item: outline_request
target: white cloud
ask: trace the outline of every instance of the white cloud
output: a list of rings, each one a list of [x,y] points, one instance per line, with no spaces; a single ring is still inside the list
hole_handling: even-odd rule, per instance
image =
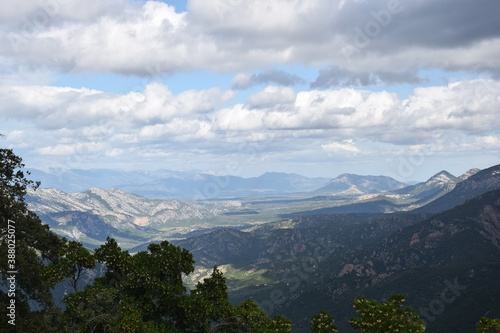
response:
[[[41,155],[67,156],[68,155],[86,155],[98,153],[103,151],[106,146],[102,143],[94,142],[88,143],[63,144],[59,144],[53,146],[43,147],[36,150]]]
[[[221,156],[237,156],[269,165],[311,163],[319,160],[323,164],[336,155],[353,161],[358,157],[380,159],[380,155],[402,158],[425,152],[429,158],[483,152],[482,157],[497,156],[500,137],[497,121],[500,99],[500,48],[499,2],[488,1],[479,5],[468,0],[401,2],[401,10],[391,11],[388,0],[355,1],[331,0],[221,1],[187,0],[187,13],[159,1],[109,0],[87,0],[84,6],[77,0],[24,0],[16,3],[0,2],[0,126],[7,146],[20,148],[30,158],[38,157],[39,164],[57,162],[74,166],[121,163],[128,166],[142,163],[148,167],[162,161],[175,161],[179,167],[196,167],[201,163],[225,163]],[[116,74],[129,76],[130,80],[181,82],[186,71],[195,82],[193,86],[209,88],[179,92],[183,87],[151,83],[134,92],[110,93],[91,86],[80,88],[61,87],[65,81],[77,87],[85,86],[83,75],[103,74],[107,81]],[[436,73],[449,78],[447,71],[455,71],[459,77],[490,77],[494,79],[462,80],[441,85]],[[391,91],[381,91],[385,84],[399,93],[408,89],[404,82],[416,88],[403,99]],[[210,88],[211,81],[197,71],[207,72],[214,85],[230,88]],[[382,23],[381,13],[389,14]],[[303,88],[310,82],[310,90]]]
[[[4,4],[0,16],[6,20],[0,27],[0,55],[14,59],[20,64],[63,71],[111,72],[149,76],[153,66],[156,74],[209,68],[218,71],[243,70],[268,67],[277,64],[298,64],[318,66],[338,66],[361,77],[369,73],[383,73],[372,77],[405,82],[403,73],[409,73],[408,82],[415,82],[415,71],[424,68],[440,68],[448,70],[487,71],[500,75],[500,33],[497,22],[498,3],[492,1],[480,6],[464,0],[438,2],[427,0],[416,3],[401,3],[402,10],[393,11],[388,22],[379,23],[373,13],[389,10],[387,0],[341,2],[322,0],[301,1],[279,0],[270,2],[265,0],[216,2],[193,0],[188,2],[188,12],[177,13],[173,7],[158,1],[135,2],[122,0],[102,1],[92,0],[84,5],[74,0],[48,0],[41,2],[30,0],[13,6]],[[378,24],[378,33],[363,37],[367,43],[356,43],[360,31]],[[56,4],[51,8],[39,5],[44,2]],[[440,15],[445,9],[448,15],[444,18]],[[482,17],[478,22],[474,17]]]
[[[14,6],[10,3],[5,1],[0,2],[0,19],[6,24],[16,25],[25,28],[21,25],[34,25],[40,28],[48,26],[51,23],[59,23],[63,21],[87,21],[103,15],[111,15],[116,14],[121,15],[123,9],[132,7],[134,3],[124,0],[110,0],[106,1],[92,0],[88,0],[84,7],[79,0],[23,0]]]
[[[321,148],[326,151],[336,153],[352,153],[356,154],[360,152],[360,149],[357,147],[352,139],[346,139],[348,140],[344,140],[341,142],[333,142],[321,145]]]
[[[31,148],[31,154],[64,158],[77,155],[91,165],[97,161],[124,160],[129,156],[145,155],[152,164],[154,156],[161,157],[161,150],[177,156],[202,154],[213,160],[222,155],[254,156],[256,161],[282,158],[289,151],[289,159],[323,159],[330,153],[348,158],[381,154],[399,156],[415,154],[423,150],[432,155],[481,151],[498,152],[500,136],[497,121],[500,102],[496,92],[500,90],[500,82],[492,80],[469,80],[453,82],[445,86],[417,88],[408,99],[402,100],[395,94],[383,91],[379,92],[352,89],[295,91],[291,88],[269,86],[249,97],[246,104],[228,104],[235,93],[218,89],[192,90],[176,93],[159,83],[149,84],[143,91],[123,94],[111,94],[96,90],[45,86],[0,86],[0,122],[25,125],[23,130],[15,129],[5,132],[7,142],[18,147]]]
[[[229,100],[234,94],[229,91],[222,91],[217,88],[199,91],[191,90],[175,95],[164,85],[157,83],[153,83],[146,86],[143,93],[132,92],[124,95],[111,94],[96,90],[67,88],[44,86],[0,86],[0,98],[4,102],[0,107],[0,116],[7,119],[26,120],[32,121],[42,128],[48,129],[93,127],[109,123],[122,125],[128,128],[145,124],[169,121],[176,117],[187,117],[212,111],[216,106]]]
[[[500,135],[493,136],[492,134],[487,136],[480,136],[476,137],[470,142],[466,143],[462,143],[461,148],[467,151],[474,151],[489,150],[499,152],[500,150]]]
[[[286,107],[287,106],[293,105],[296,99],[296,93],[293,88],[287,87],[282,88],[273,86],[267,86],[264,90],[257,93],[248,97],[247,103],[254,108],[260,108],[268,106],[275,108],[282,106]]]
[[[242,131],[263,130],[263,122],[262,120],[265,114],[263,111],[247,109],[243,104],[238,104],[231,107],[220,110],[215,116],[213,124],[213,129],[216,131]]]
[[[500,105],[500,100],[497,96],[497,92],[500,87],[499,82],[488,80],[475,80],[471,81],[463,81],[450,83],[449,86],[421,88],[416,89],[414,95],[409,98],[409,102],[404,109],[407,120],[413,122],[413,128],[419,130],[431,130],[438,129],[443,130],[447,129],[468,131],[475,134],[499,130],[496,123],[498,108]]]

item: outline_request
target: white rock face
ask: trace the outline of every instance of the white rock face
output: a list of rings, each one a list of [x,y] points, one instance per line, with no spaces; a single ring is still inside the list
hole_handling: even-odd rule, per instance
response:
[[[167,223],[172,220],[202,219],[226,212],[229,208],[241,206],[241,202],[233,201],[218,204],[204,205],[193,203],[185,203],[178,200],[166,200],[150,199],[115,189],[109,190],[104,190],[97,188],[93,188],[86,192],[68,193],[54,189],[40,189],[30,193],[28,202],[30,209],[38,213],[58,213],[68,211],[88,212],[103,217],[112,225],[116,227],[126,221],[142,226],[146,226],[152,224],[159,225]]]

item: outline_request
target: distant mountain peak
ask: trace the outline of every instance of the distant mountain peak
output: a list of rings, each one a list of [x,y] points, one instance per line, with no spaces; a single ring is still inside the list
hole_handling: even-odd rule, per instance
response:
[[[470,169],[460,176],[458,178],[463,181],[464,180],[476,174],[482,170],[478,168],[472,168]]]
[[[432,183],[455,184],[460,180],[458,178],[447,171],[446,170],[442,170],[430,178],[429,179],[426,183],[428,184]]]
[[[392,191],[406,187],[407,185],[387,176],[355,175],[357,174],[344,173],[333,179],[329,183],[316,191],[318,192],[337,193],[346,191],[359,194],[375,193]],[[347,191],[351,189],[356,191]]]
[[[355,185],[351,185],[349,188],[343,191],[339,192],[340,195],[362,195],[366,193],[361,190]]]
[[[445,170],[442,170],[436,174],[435,175],[430,178],[432,178],[440,176],[445,176],[451,179],[457,178],[454,175],[449,172]]]

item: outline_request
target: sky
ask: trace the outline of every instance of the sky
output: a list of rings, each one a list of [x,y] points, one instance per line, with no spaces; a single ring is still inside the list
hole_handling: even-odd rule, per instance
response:
[[[471,168],[486,168],[500,163],[500,2],[496,0],[245,0],[189,0],[185,1],[89,0],[84,2],[73,0],[0,0],[0,134],[0,146],[14,149],[29,168],[153,170],[194,170],[247,177],[256,176],[268,171],[296,173],[311,177],[334,177],[343,173],[390,176],[402,181],[424,180],[443,169],[458,175]]]

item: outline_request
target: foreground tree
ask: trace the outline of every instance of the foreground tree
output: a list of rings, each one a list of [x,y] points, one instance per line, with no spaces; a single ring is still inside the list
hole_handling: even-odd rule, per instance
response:
[[[312,333],[337,333],[338,331],[337,327],[334,324],[334,317],[327,313],[327,312],[323,310],[318,314],[312,317]]]
[[[49,231],[48,226],[42,224],[41,220],[35,214],[28,210],[25,197],[29,190],[35,190],[40,184],[25,178],[30,173],[24,171],[24,165],[21,158],[14,154],[11,149],[0,149],[0,251],[2,260],[0,260],[0,298],[4,304],[15,302],[15,314],[14,321],[17,332],[43,331],[48,332],[55,331],[54,324],[59,318],[59,311],[54,305],[50,289],[52,285],[42,274],[45,263],[58,261],[58,254],[64,243],[63,239]],[[0,320],[0,331],[5,332],[14,327],[5,320]],[[12,281],[15,285],[15,298],[9,290]]]
[[[476,329],[478,333],[500,333],[500,319],[493,319],[485,317],[481,317],[476,326]]]
[[[67,307],[65,314],[68,328],[76,332],[137,332],[207,332],[220,321],[231,316],[232,306],[228,300],[226,282],[221,272],[215,267],[210,277],[197,284],[196,289],[189,293],[183,284],[182,275],[191,273],[194,269],[194,263],[191,253],[165,241],[158,244],[150,244],[147,251],[140,252],[132,256],[126,251],[122,251],[114,239],[108,238],[106,243],[95,251],[95,259],[107,268],[104,276],[96,279],[94,284],[86,287],[83,291],[65,297]]]
[[[50,264],[44,268],[44,275],[52,285],[67,280],[74,292],[77,292],[79,283],[84,277],[88,276],[95,267],[95,260],[93,256],[81,243],[74,241],[69,241],[62,246],[59,255],[58,262]]]
[[[251,300],[247,301],[236,307],[232,306],[228,299],[226,280],[218,268],[214,267],[211,276],[198,283],[195,289],[188,292],[182,281],[182,275],[191,273],[194,269],[194,263],[191,253],[165,241],[158,244],[150,244],[147,251],[140,252],[132,256],[126,251],[122,251],[114,239],[108,238],[105,244],[95,251],[94,258],[106,267],[106,273],[101,277],[96,279],[93,285],[86,286],[84,290],[67,296],[64,300],[66,307],[64,317],[66,324],[65,330],[75,332],[190,332],[196,333],[211,332],[256,332],[265,333],[269,332],[288,333],[291,329],[291,322],[283,316],[276,316],[273,320]]]
[[[225,319],[217,324],[210,332],[239,333],[270,333],[274,332],[279,333],[290,333],[292,326],[291,321],[287,318],[281,315],[278,315],[273,318],[270,318],[265,311],[260,308],[256,302],[251,299],[249,299],[234,308],[230,317]]]
[[[354,301],[354,307],[356,310],[359,318],[354,318],[350,320],[350,324],[353,328],[361,330],[364,333],[377,333],[381,332],[388,333],[398,332],[411,333],[418,333],[425,332],[425,324],[412,307],[404,307],[404,296],[400,294],[393,294],[384,302],[380,303],[375,300],[369,300],[362,296]]]

